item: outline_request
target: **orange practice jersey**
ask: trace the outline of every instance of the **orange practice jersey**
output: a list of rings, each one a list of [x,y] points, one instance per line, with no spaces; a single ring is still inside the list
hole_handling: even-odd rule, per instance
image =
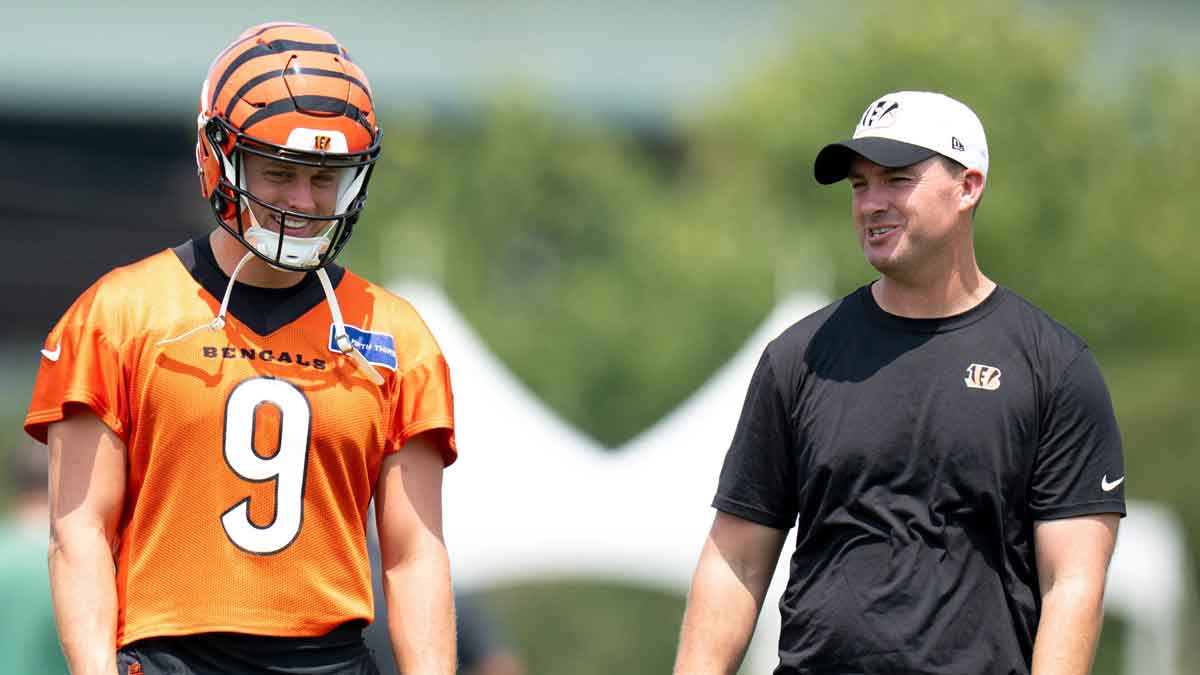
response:
[[[220,631],[279,636],[316,636],[350,619],[372,619],[371,579],[365,544],[365,517],[383,458],[417,434],[440,429],[447,464],[454,460],[452,397],[446,361],[424,323],[408,303],[346,271],[335,289],[346,324],[353,328],[385,382],[381,388],[369,382],[350,359],[330,349],[332,313],[324,300],[268,335],[258,335],[230,314],[222,331],[203,330],[185,340],[160,346],[159,342],[211,321],[221,303],[191,275],[177,254],[169,250],[107,274],[80,297],[50,333],[25,425],[31,435],[45,442],[48,425],[63,418],[66,403],[85,404],[124,441],[127,451],[127,484],[117,543],[118,647],[146,637]]]

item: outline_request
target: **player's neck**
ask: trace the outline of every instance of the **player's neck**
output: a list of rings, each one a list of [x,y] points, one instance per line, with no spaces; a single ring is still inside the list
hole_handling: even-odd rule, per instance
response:
[[[237,282],[257,287],[272,288],[286,288],[301,283],[305,273],[282,270],[272,267],[256,255],[246,263],[238,274]],[[216,228],[208,238],[218,266],[227,277],[231,275],[243,256],[247,253],[247,249],[230,234],[222,228]]]
[[[955,266],[948,268],[945,273],[922,279],[907,280],[884,275],[871,286],[872,295],[878,305],[889,314],[911,318],[939,318],[957,315],[976,306],[985,300],[997,285],[982,273],[972,259],[968,268],[963,270]]]

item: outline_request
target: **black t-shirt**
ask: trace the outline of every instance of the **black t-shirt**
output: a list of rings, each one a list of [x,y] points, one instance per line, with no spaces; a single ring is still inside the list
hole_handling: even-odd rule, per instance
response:
[[[984,302],[960,315],[939,319],[907,319],[883,312],[866,286],[793,325],[767,346],[751,381],[740,420],[725,461],[713,506],[721,511],[777,529],[798,528],[788,585],[781,599],[780,674],[911,673],[1029,674],[1040,604],[1032,531],[1034,521],[1110,512],[1125,514],[1122,447],[1109,395],[1094,358],[1082,340],[1013,292],[998,287]]]

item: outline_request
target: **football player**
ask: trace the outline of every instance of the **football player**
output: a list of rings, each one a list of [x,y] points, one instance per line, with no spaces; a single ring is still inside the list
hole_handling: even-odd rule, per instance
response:
[[[372,618],[371,580],[365,538],[368,503],[375,496],[394,655],[403,673],[453,673],[454,625],[448,560],[442,537],[441,488],[443,468],[456,458],[450,381],[446,362],[429,330],[410,304],[334,263],[362,210],[381,142],[370,86],[362,70],[331,34],[314,26],[279,22],[252,26],[216,57],[201,88],[196,155],[203,192],[219,225],[211,233],[106,274],[70,307],[48,336],[24,429],[49,445],[51,505],[50,575],[59,636],[73,673],[376,673],[361,630]]]

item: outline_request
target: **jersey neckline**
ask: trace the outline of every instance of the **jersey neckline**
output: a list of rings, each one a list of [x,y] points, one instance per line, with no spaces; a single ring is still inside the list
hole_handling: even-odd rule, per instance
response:
[[[259,336],[266,336],[293,322],[326,300],[318,278],[314,272],[307,272],[298,284],[284,288],[268,288],[255,286],[235,281],[227,312]],[[207,235],[202,235],[189,240],[171,249],[195,281],[218,302],[223,298],[230,279],[218,266]],[[344,277],[345,268],[331,263],[325,268],[335,290]]]
[[[873,282],[860,287],[854,294],[866,315],[871,321],[897,330],[914,333],[941,333],[956,330],[972,324],[986,317],[1001,305],[1010,293],[998,283],[985,299],[966,311],[946,317],[928,318],[917,318],[905,317],[889,313],[878,305],[870,291]]]

